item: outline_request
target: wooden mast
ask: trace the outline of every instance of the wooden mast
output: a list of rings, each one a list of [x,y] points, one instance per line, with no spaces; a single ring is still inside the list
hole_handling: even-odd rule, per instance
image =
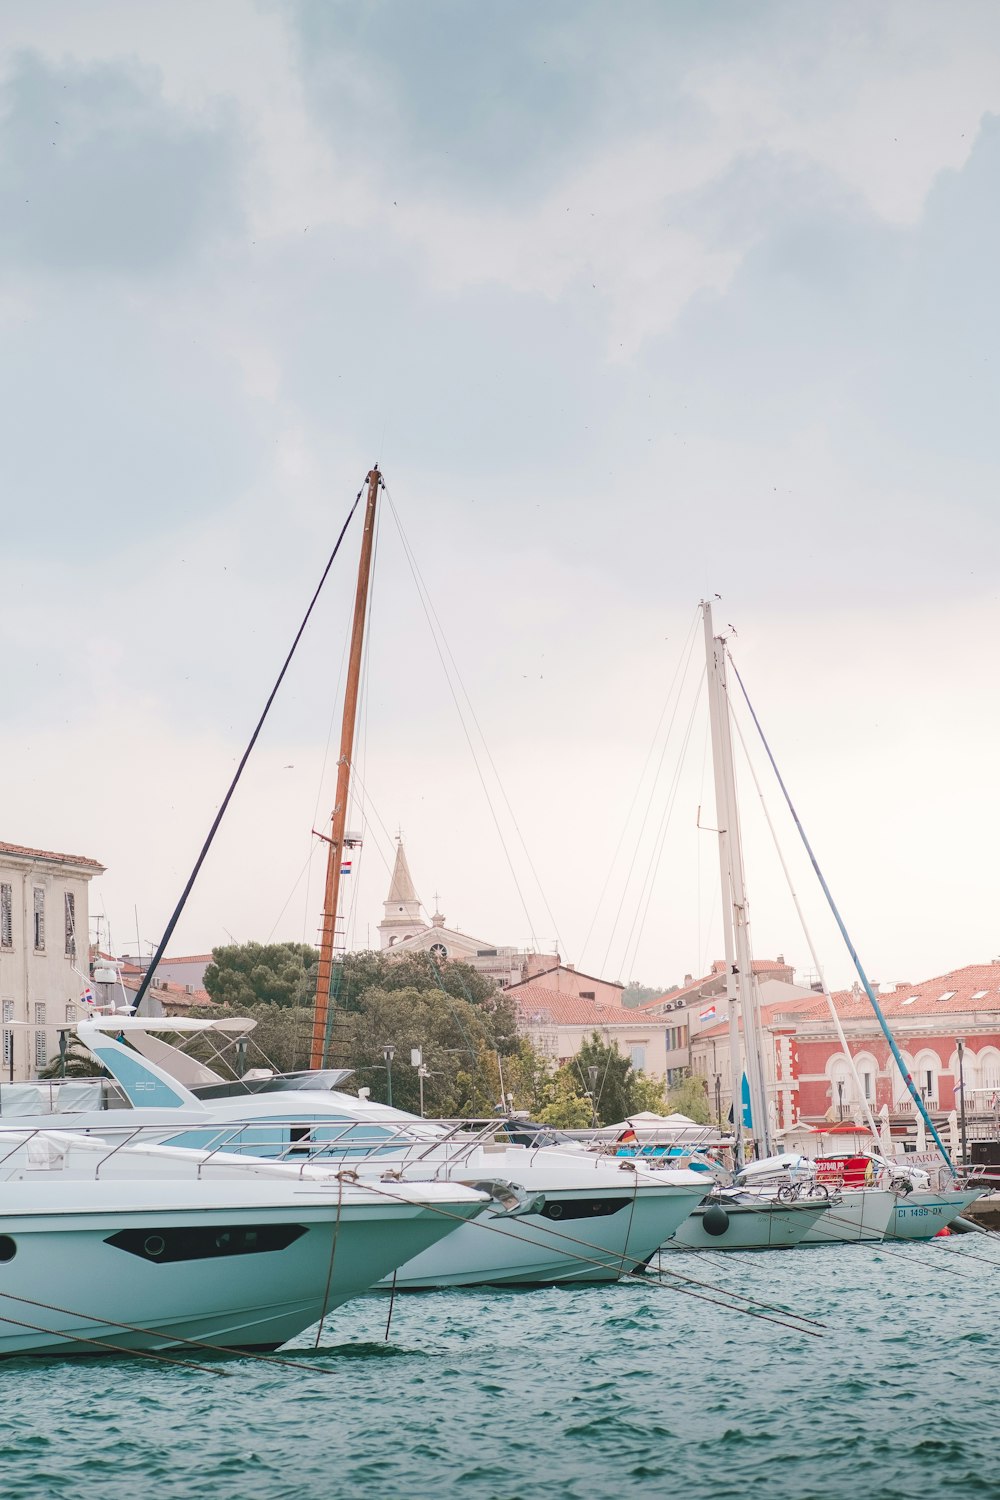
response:
[[[335,928],[338,905],[351,769],[353,754],[365,625],[373,551],[376,505],[381,476],[377,464],[367,475],[368,488],[347,674],[336,790],[329,843],[310,1059],[310,1068],[325,1066],[326,1037],[334,956]]]

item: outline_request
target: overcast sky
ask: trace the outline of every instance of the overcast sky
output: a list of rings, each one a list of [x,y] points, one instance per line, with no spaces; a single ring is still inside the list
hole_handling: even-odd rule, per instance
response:
[[[605,976],[668,985],[721,952],[712,823],[699,638],[688,652],[698,599],[712,595],[751,693],[872,977],[917,979],[1000,955],[997,909],[997,270],[1000,247],[1000,9],[986,3],[523,3],[519,0],[270,3],[5,0],[0,88],[0,441],[3,839],[94,856],[110,867],[92,891],[118,949],[159,937],[356,491],[376,458],[489,750],[472,758],[390,508],[382,513],[359,769],[368,794],[364,851],[351,878],[351,942],[374,941],[399,826],[424,903],[485,941],[548,947]],[[314,938],[334,757],[328,756],[359,537],[354,531],[172,947],[190,953],[235,938]],[[744,772],[754,950],[811,965]],[[783,836],[831,978],[851,977],[784,822]]]

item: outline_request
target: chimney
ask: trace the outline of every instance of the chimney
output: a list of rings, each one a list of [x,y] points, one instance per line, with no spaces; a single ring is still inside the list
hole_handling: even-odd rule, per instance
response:
[[[685,985],[693,983],[693,977],[691,973],[686,973],[684,977],[684,981]]]

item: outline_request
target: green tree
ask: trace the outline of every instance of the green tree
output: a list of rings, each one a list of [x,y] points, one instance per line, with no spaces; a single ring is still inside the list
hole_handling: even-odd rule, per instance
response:
[[[624,1007],[633,1007],[673,992],[679,988],[676,984],[663,987],[649,987],[638,981],[630,981],[622,993],[621,1002]]]
[[[663,1081],[648,1075],[641,1071],[633,1071],[631,1083],[631,1103],[629,1114],[647,1111],[657,1113],[664,1113],[666,1100]]]
[[[311,1004],[316,984],[317,950],[310,945],[291,942],[269,944],[251,943],[213,948],[212,960],[206,968],[203,981],[206,991],[215,1003],[233,1007],[237,1013],[246,1013],[248,1007],[267,1003],[291,1007]]]
[[[585,1098],[591,1089],[590,1070],[594,1069],[594,1088],[596,1116],[601,1125],[622,1120],[631,1110],[631,1062],[614,1047],[604,1043],[596,1030],[589,1040],[584,1043],[577,1054],[559,1069],[556,1075],[557,1087],[577,1094]]]
[[[86,1078],[109,1077],[107,1071],[83,1045],[75,1034],[69,1034],[64,1031],[59,1034],[65,1046],[65,1050],[60,1049],[43,1070],[39,1070],[38,1079],[50,1080],[62,1078]]]
[[[384,991],[411,989],[422,991],[436,989],[474,1005],[490,1006],[496,1003],[499,993],[493,980],[470,966],[456,961],[437,961],[427,952],[414,952],[394,956],[391,950],[379,951],[369,950],[347,954],[336,964],[333,989],[339,1006],[348,1010],[356,1008],[367,991],[373,989]]]
[[[710,1124],[712,1119],[712,1111],[706,1088],[706,1082],[703,1078],[688,1075],[671,1087],[667,1095],[669,1109],[683,1114],[700,1124]]]
[[[213,1020],[234,1017],[255,1020],[257,1024],[248,1037],[243,1062],[244,1069],[266,1067],[282,1073],[303,1070],[309,1068],[313,1018],[312,1007],[285,1005],[271,1002],[220,1007],[209,1014]],[[219,1034],[213,1034],[211,1039],[195,1037],[188,1040],[185,1050],[224,1076],[237,1072],[239,1056],[235,1039],[224,1040],[221,1060],[218,1055]],[[193,1018],[206,1019],[206,1014],[202,1008],[188,1012]],[[330,1064],[337,1067],[346,1065],[338,1059]]]
[[[384,1047],[393,1045],[392,1088],[394,1106],[416,1113],[419,1107],[419,1077],[410,1060],[411,1049],[419,1048],[428,1074],[424,1084],[425,1113],[445,1117],[493,1113],[498,1086],[494,1055],[502,1039],[496,1027],[497,1011],[482,1005],[475,1005],[437,989],[393,989],[367,989],[356,1008],[343,1016],[343,1044],[347,1065],[354,1069],[356,1085],[370,1087],[372,1098],[386,1103],[388,1091]]]
[[[586,1129],[592,1125],[591,1101],[574,1090],[570,1080],[561,1071],[554,1078],[549,1102],[536,1111],[534,1118],[541,1123],[564,1129]]]

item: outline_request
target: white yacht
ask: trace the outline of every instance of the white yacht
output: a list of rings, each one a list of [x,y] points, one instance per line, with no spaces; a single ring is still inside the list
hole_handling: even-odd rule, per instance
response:
[[[872,1164],[864,1179],[827,1184],[819,1176],[819,1162],[804,1155],[788,1153],[748,1164],[736,1180],[740,1188],[763,1196],[813,1194],[828,1196],[827,1210],[802,1240],[803,1244],[827,1244],[837,1242],[876,1242],[885,1239],[930,1239],[980,1196],[980,1190],[965,1189],[956,1184],[940,1192],[931,1186],[927,1171],[869,1153],[858,1153],[854,1160]]]
[[[179,1346],[179,1357],[191,1356],[185,1339],[229,1350],[271,1351],[283,1345],[403,1262],[466,1225],[488,1202],[484,1194],[445,1183],[355,1182],[328,1170],[108,1142],[66,1131],[0,1130],[0,1356],[90,1354],[126,1349],[153,1351]]]
[[[122,1139],[137,1125],[154,1130],[163,1144],[205,1152],[244,1153],[265,1159],[348,1165],[364,1179],[391,1169],[400,1181],[498,1185],[504,1203],[492,1203],[474,1223],[460,1227],[447,1254],[428,1251],[396,1270],[396,1286],[414,1288],[481,1284],[611,1280],[643,1265],[701,1201],[708,1188],[702,1173],[652,1170],[635,1161],[595,1156],[580,1147],[529,1147],[497,1139],[502,1121],[485,1128],[429,1121],[316,1084],[343,1079],[343,1073],[253,1077],[233,1082],[165,1039],[170,1032],[226,1043],[253,1029],[253,1021],[149,1020],[143,1018],[93,1017],[78,1024],[79,1038],[117,1081],[131,1108],[71,1116],[78,1126]]]

